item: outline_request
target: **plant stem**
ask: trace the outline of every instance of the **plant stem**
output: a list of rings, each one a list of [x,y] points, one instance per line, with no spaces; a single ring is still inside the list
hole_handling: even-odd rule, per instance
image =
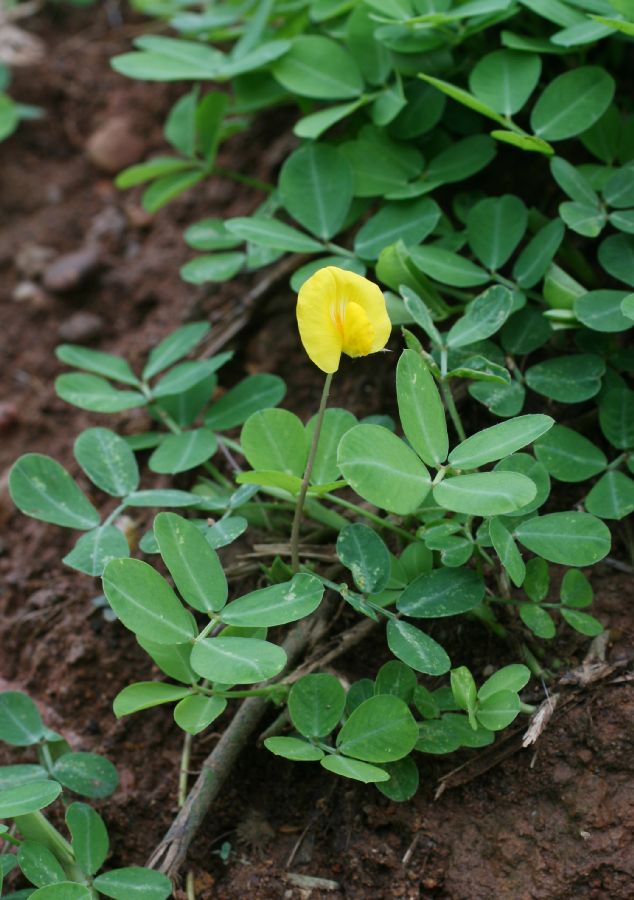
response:
[[[272,193],[275,189],[273,185],[255,178],[248,176],[229,168],[218,166],[214,166],[214,173],[250,187],[252,187],[267,193]]]
[[[178,803],[180,809],[186,801],[188,790],[188,777],[190,765],[192,744],[193,737],[190,733],[186,733],[183,745],[179,775],[178,790]]]
[[[417,539],[406,530],[355,504],[329,493],[321,496],[320,499],[327,500],[344,508],[349,509],[373,522],[383,528],[390,530],[409,542],[413,542]]]
[[[441,390],[444,402],[458,436],[461,441],[466,440],[466,434],[459,415],[448,380],[443,377],[440,381]]]
[[[308,457],[305,470],[297,500],[291,534],[291,565],[293,573],[297,573],[300,567],[299,554],[299,545],[300,529],[304,504],[315,459],[331,384],[334,373],[328,373],[325,380]]]

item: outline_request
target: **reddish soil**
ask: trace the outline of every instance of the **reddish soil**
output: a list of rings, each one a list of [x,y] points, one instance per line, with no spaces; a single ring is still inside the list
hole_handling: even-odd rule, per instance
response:
[[[44,107],[46,119],[25,125],[0,147],[0,278],[2,385],[0,413],[0,606],[0,687],[25,690],[38,702],[48,724],[64,733],[74,748],[106,753],[118,767],[122,785],[112,800],[99,804],[112,832],[112,864],[143,864],[175,815],[176,778],[183,735],[163,709],[116,722],[110,707],[115,693],[130,681],[152,677],[147,660],[128,631],[106,620],[90,601],[100,592],[98,582],[64,568],[60,561],[75,536],[15,514],[6,491],[6,469],[22,451],[46,451],[78,474],[70,451],[80,429],[105,420],[70,408],[55,397],[52,380],[60,370],[53,349],[63,339],[78,340],[140,360],[153,344],[179,323],[206,315],[220,326],[243,311],[243,298],[253,282],[245,278],[223,288],[196,289],[182,283],[177,269],[189,255],[181,237],[184,225],[206,216],[247,213],[257,202],[248,189],[220,180],[211,181],[149,220],[139,209],[137,195],[121,194],[86,156],[87,137],[106,122],[124,114],[143,153],[162,149],[160,119],[177,93],[173,88],[126,81],[109,69],[108,58],[126,48],[139,25],[109,25],[101,10],[77,11],[53,6],[26,26],[45,40],[46,61],[17,74],[13,96]],[[609,629],[608,668],[594,684],[549,687],[560,694],[560,704],[535,746],[522,751],[518,735],[500,744],[501,753],[463,754],[446,759],[420,758],[422,788],[410,805],[391,804],[371,788],[333,779],[317,767],[288,764],[263,750],[248,749],[191,849],[197,898],[447,898],[451,900],[578,900],[582,898],[625,900],[634,896],[634,690],[626,674],[632,651],[634,592],[630,578],[603,564],[592,571],[597,614]],[[303,362],[289,313],[293,299],[283,280],[273,298],[251,311],[228,375],[233,381],[246,371],[276,370],[290,382],[288,406],[308,417],[318,399],[319,381]],[[460,621],[440,634],[454,660],[471,664],[475,672],[510,661],[513,654],[474,623]],[[380,410],[392,392],[385,366],[348,366],[333,398],[366,414]],[[91,233],[101,249],[83,279],[66,291],[44,290],[37,272],[38,248],[50,248],[50,258],[83,249]],[[271,139],[271,121],[265,133],[234,138],[226,156],[257,177],[269,178],[285,144]],[[565,630],[545,651],[565,673],[580,667],[589,643]],[[350,679],[373,673],[385,654],[379,635],[372,646],[338,661],[338,671]],[[465,781],[434,799],[439,779],[464,762]],[[195,741],[194,768],[207,754],[219,735],[210,732]],[[288,872],[332,880],[330,888],[297,886]],[[123,430],[143,430],[142,415],[120,416]],[[3,761],[27,761],[26,753],[4,751]],[[225,840],[233,850],[225,864],[218,853]],[[534,701],[545,697],[537,686]]]

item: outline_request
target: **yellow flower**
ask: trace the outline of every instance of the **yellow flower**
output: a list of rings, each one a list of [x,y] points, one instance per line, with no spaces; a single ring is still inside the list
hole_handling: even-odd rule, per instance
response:
[[[351,357],[365,356],[383,349],[390,335],[391,325],[386,309],[384,297],[378,286],[358,274],[329,265],[319,270],[304,283],[299,292],[297,306],[297,319],[301,341],[310,359],[325,373],[337,372],[342,352]]]

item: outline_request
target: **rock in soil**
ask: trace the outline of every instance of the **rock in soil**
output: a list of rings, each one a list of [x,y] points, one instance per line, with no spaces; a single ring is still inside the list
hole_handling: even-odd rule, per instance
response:
[[[121,170],[141,160],[146,150],[146,143],[134,130],[129,119],[123,116],[116,116],[107,120],[96,129],[89,138],[86,147],[87,155],[95,167],[106,174],[116,174]]]
[[[92,244],[88,244],[73,252],[58,257],[44,272],[43,281],[45,288],[57,293],[65,293],[71,291],[80,286],[83,281],[96,270],[100,260],[100,252],[98,247]]]
[[[63,340],[72,343],[78,343],[89,342],[100,336],[104,328],[104,320],[96,313],[80,311],[72,315],[61,323],[58,329],[58,335]]]

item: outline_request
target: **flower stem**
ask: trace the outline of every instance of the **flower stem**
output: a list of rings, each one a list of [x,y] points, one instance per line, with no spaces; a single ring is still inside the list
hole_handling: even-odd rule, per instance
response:
[[[331,384],[334,373],[328,373],[325,380],[312,439],[305,470],[296,504],[291,536],[291,564],[293,573],[297,573],[300,567],[299,554],[299,545],[300,529],[304,505],[317,450],[319,440]]]
[[[442,394],[446,408],[449,414],[459,439],[463,442],[466,438],[466,434],[459,415],[453,396],[450,385],[446,379],[442,378],[440,384]]]
[[[343,499],[330,493],[322,495],[321,499],[326,500],[342,507],[353,511],[371,521],[380,527],[391,531],[410,543],[414,542],[418,539],[413,534],[383,518],[349,501]]]

